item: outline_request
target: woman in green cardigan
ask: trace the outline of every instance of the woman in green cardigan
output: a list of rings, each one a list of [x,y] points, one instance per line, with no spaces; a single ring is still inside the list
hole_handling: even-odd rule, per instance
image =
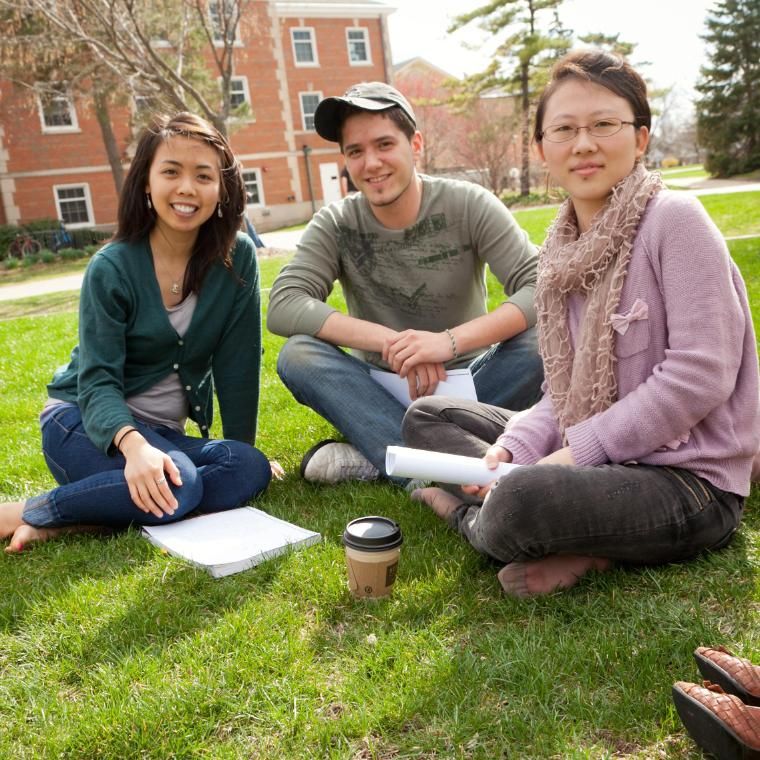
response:
[[[261,342],[259,276],[254,246],[248,236],[238,232],[245,205],[245,190],[240,168],[223,136],[211,125],[192,114],[180,113],[170,119],[160,118],[142,132],[120,199],[115,237],[94,256],[84,277],[80,302],[79,341],[68,364],[55,373],[41,417],[43,455],[59,487],[26,501],[0,504],[0,537],[11,539],[5,551],[17,552],[33,541],[46,540],[60,533],[139,524],[159,524],[178,520],[197,508],[207,512],[236,508],[265,490],[272,474],[266,457],[254,447],[258,407]],[[217,395],[225,440],[209,440],[214,390]],[[197,424],[202,437],[188,437],[183,430],[188,418]]]

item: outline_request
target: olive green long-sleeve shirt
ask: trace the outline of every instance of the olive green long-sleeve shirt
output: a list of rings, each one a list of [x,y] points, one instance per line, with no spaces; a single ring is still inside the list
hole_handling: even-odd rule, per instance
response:
[[[365,197],[359,192],[319,210],[303,234],[295,258],[277,277],[270,295],[267,325],[272,332],[286,336],[297,334],[315,335],[335,308],[325,303],[336,281],[340,281],[350,316],[383,325],[395,330],[415,329],[439,332],[487,314],[486,264],[500,282],[509,301],[523,312],[529,327],[535,324],[534,296],[537,258],[536,250],[504,205],[490,192],[472,183],[420,175],[423,183],[422,202],[416,223],[405,230],[388,230],[376,220]],[[354,350],[355,355],[381,367],[385,366],[379,355]],[[447,365],[451,366],[467,365],[479,352],[475,351]]]

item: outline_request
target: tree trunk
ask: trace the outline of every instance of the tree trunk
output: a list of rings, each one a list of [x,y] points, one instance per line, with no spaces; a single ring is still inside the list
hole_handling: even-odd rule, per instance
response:
[[[522,62],[520,67],[521,81],[521,159],[520,196],[528,196],[530,193],[530,99],[529,76],[529,62]]]
[[[110,165],[117,195],[120,195],[124,180],[124,172],[119,151],[110,118],[107,93],[96,89],[93,95],[95,112]]]

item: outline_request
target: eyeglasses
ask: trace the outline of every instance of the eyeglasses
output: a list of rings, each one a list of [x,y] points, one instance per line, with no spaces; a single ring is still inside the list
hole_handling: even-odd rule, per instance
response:
[[[592,137],[603,138],[612,136],[621,131],[624,125],[635,125],[635,122],[625,121],[615,118],[606,118],[597,121],[589,126],[575,126],[568,124],[561,124],[551,125],[541,132],[541,139],[545,139],[551,142],[560,143],[575,139],[581,129],[586,129]]]

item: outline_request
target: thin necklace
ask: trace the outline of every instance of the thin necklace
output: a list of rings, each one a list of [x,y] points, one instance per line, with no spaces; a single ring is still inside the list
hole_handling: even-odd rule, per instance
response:
[[[176,295],[180,294],[180,286],[179,282],[173,280],[170,289],[171,294]]]

